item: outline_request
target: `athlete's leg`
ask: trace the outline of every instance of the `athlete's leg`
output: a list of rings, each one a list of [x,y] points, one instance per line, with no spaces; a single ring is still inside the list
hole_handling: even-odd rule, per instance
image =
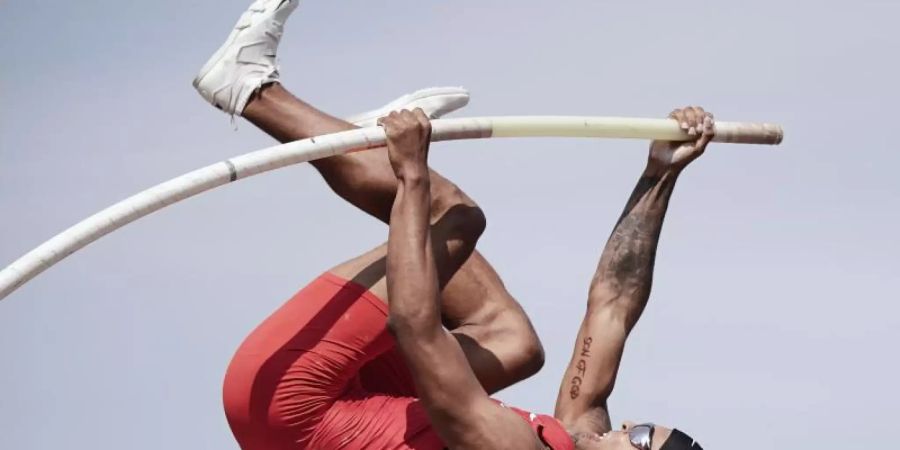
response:
[[[446,326],[454,333],[467,355],[474,370],[489,393],[504,388],[537,372],[543,364],[543,350],[525,312],[505,288],[496,272],[477,250],[462,266],[442,291],[442,311]],[[323,159],[313,163],[332,189],[343,198],[373,216],[387,223],[396,190],[396,180],[389,164],[385,148]],[[351,129],[353,125],[318,110],[294,96],[277,82],[261,88],[246,106],[243,116],[276,139],[285,142]],[[432,172],[432,222],[437,224],[453,205],[475,205],[456,185],[439,174]],[[382,257],[384,250],[380,249],[339,269],[340,275],[352,278],[360,271]],[[377,293],[381,286],[373,285]]]
[[[362,400],[369,398],[359,374],[363,367],[393,347],[393,341],[387,327],[385,245],[339,266],[306,287],[263,322],[243,343],[233,358],[226,375],[223,397],[228,421],[242,448],[252,449],[275,448],[294,448],[289,443],[298,443],[300,448],[321,448],[314,443],[320,426],[333,433],[335,429],[328,414],[337,401],[351,399]],[[478,208],[469,201],[452,204],[432,226],[431,231],[436,267],[440,279],[449,280],[474,249],[485,225],[484,217]],[[362,430],[372,431],[369,427],[362,425]]]
[[[275,58],[284,23],[299,2],[295,0],[257,0],[241,17],[225,44],[213,55],[193,83],[205,100],[231,114],[244,115],[279,140],[286,141],[352,128],[350,124],[320,112],[292,96],[278,84],[270,84],[278,79]],[[542,363],[541,347],[525,314],[505,289],[497,276],[483,258],[477,254],[464,265],[461,273],[444,290],[443,312],[448,328],[455,330],[475,369],[489,391],[504,387],[535,372]],[[314,164],[338,195],[386,222],[395,192],[396,182],[387,160],[386,152],[382,149],[326,159]],[[434,221],[446,215],[452,205],[473,205],[462,192],[437,174],[432,174]],[[255,99],[246,105],[252,95]]]

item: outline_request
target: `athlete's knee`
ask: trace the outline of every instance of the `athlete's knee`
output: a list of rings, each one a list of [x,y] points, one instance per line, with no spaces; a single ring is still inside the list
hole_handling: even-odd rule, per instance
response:
[[[459,233],[474,243],[485,231],[487,224],[487,219],[482,209],[476,205],[474,206],[460,206],[462,209],[459,214],[457,228]]]
[[[487,321],[486,326],[491,330],[488,334],[498,336],[498,342],[506,351],[505,363],[508,370],[515,376],[516,381],[528,378],[541,370],[545,362],[545,355],[543,346],[529,319],[522,309],[513,303],[514,306],[506,307],[495,312]]]
[[[439,174],[432,171],[431,178],[432,213],[437,213],[448,210],[456,205],[471,206],[477,206],[477,204],[464,192],[456,185]]]
[[[510,331],[510,335],[520,350],[519,357],[517,363],[520,373],[523,378],[529,377],[539,372],[545,364],[545,354],[543,346],[532,325],[524,314],[511,320]]]
[[[437,224],[444,222],[446,226],[450,227],[454,233],[474,242],[483,234],[487,225],[487,219],[482,209],[455,184],[448,182],[444,182],[433,185],[432,193],[432,211],[433,221]]]

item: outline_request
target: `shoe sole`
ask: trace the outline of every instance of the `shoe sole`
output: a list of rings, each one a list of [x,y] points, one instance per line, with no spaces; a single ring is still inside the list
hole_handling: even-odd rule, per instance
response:
[[[437,87],[435,88],[425,88],[406,95],[396,100],[389,103],[383,107],[372,111],[349,117],[347,120],[351,122],[364,122],[381,117],[398,108],[422,100],[431,98],[468,96],[469,92],[462,88],[446,87]],[[464,107],[468,103],[468,99],[465,104],[461,105],[458,109]]]

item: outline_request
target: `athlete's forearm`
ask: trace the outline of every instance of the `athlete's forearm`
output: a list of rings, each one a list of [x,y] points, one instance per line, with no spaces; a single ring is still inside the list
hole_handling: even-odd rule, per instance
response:
[[[626,329],[630,330],[638,320],[649,298],[651,288],[653,271],[659,238],[669,201],[678,175],[677,171],[658,170],[648,167],[643,174],[632,194],[605,247],[591,285],[589,300],[589,309],[612,308],[624,317]]]
[[[398,172],[398,190],[391,213],[387,258],[388,292],[391,328],[414,381],[416,390],[434,428],[449,448],[498,448],[492,440],[495,430],[511,430],[516,425],[521,426],[521,420],[517,420],[510,426],[502,411],[498,414],[499,406],[490,401],[471,369],[459,344],[442,327],[438,302],[438,286],[437,265],[433,255],[431,231],[429,224],[430,201],[428,172],[426,167],[423,172]],[[526,431],[518,436],[529,436]]]
[[[698,129],[701,134],[696,141],[683,143],[660,141],[653,141],[647,166],[631,196],[605,247],[591,285],[587,312],[581,325],[572,358],[562,381],[557,401],[556,416],[573,431],[594,434],[609,431],[611,425],[607,401],[614,387],[627,337],[640,317],[649,299],[657,247],[669,201],[679,174],[685,167],[702,154],[714,133],[712,117],[701,108],[690,107],[674,111],[669,117],[679,122],[685,132],[696,136]]]
[[[557,401],[556,416],[574,432],[600,433],[609,431],[611,425],[606,401],[613,390],[626,339],[645,307],[649,297],[657,245],[667,207],[677,176],[676,172],[656,171],[648,169],[642,175],[606,245],[591,286],[587,312],[580,328],[572,358],[563,379]]]
[[[433,256],[429,223],[430,211],[430,182],[427,168],[423,171],[417,171],[399,179],[397,193],[391,213],[387,258],[388,293],[391,324],[398,336],[440,331],[441,327],[438,299],[438,281],[435,261]]]

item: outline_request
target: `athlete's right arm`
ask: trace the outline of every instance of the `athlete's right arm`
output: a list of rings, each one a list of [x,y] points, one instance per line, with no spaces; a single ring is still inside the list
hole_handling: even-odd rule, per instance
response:
[[[557,401],[556,416],[571,432],[601,434],[611,429],[607,400],[613,389],[627,338],[641,316],[650,296],[656,252],[664,219],[676,181],[684,168],[703,153],[714,134],[713,118],[700,107],[687,107],[673,112],[669,117],[678,120],[687,133],[697,137],[696,141],[686,143],[657,141],[652,144],[647,166],[611,235],[601,256],[590,290],[587,310],[580,329],[572,357],[561,385]]]
[[[398,188],[391,214],[387,258],[387,277],[390,327],[415,381],[417,391],[433,426],[447,446],[455,450],[538,449],[538,441],[528,424],[513,413],[490,400],[478,381],[457,341],[441,325],[437,268],[433,253],[429,223],[430,211],[430,184],[427,157],[431,129],[427,116],[418,111],[394,113],[380,121],[386,130],[390,161],[398,180]]]

